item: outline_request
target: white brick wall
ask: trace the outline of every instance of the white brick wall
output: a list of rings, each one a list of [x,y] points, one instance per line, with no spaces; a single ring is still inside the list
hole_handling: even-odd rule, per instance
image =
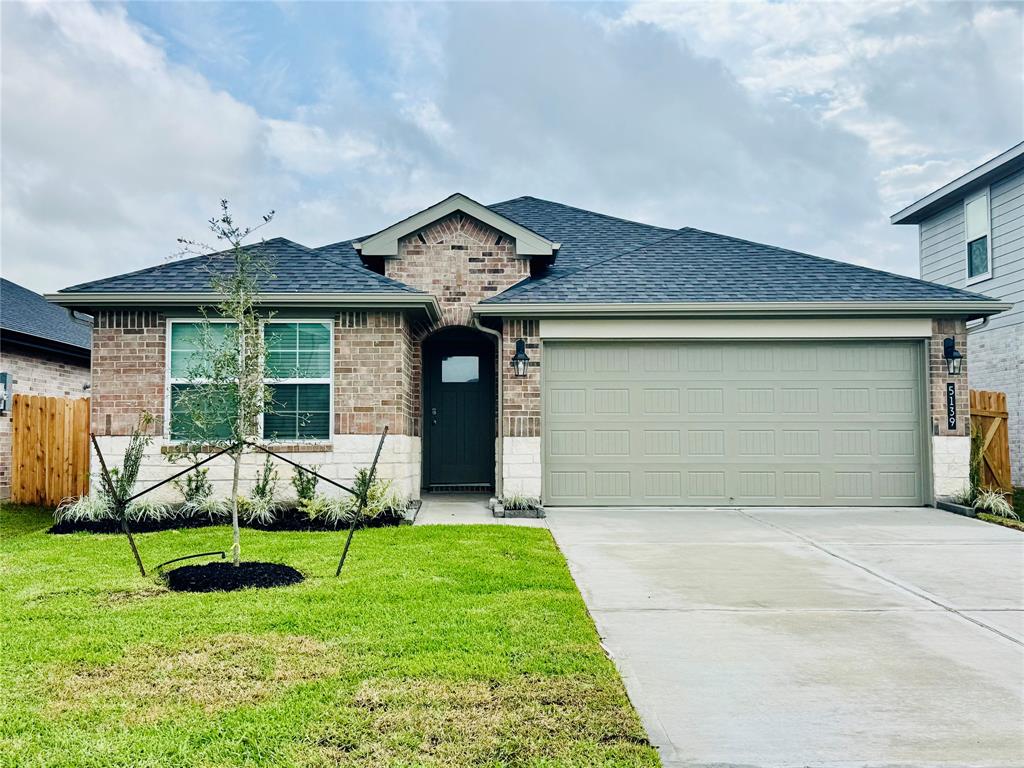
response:
[[[537,497],[541,497],[541,437],[503,437],[503,495],[516,493]]]
[[[1009,436],[1012,479],[1015,485],[1024,485],[1024,325],[1019,324],[988,329],[970,334],[968,356],[968,373],[971,388],[1004,392],[1007,396],[1007,408],[1009,415]]]
[[[967,486],[969,479],[970,449],[970,438],[959,436],[932,436],[932,460],[934,493],[937,498],[949,496],[962,490]]]
[[[370,466],[380,437],[375,435],[334,435],[331,449],[314,452],[282,452],[289,458],[306,466],[319,465],[319,474],[350,486],[357,468]],[[418,498],[420,487],[420,438],[403,435],[389,435],[385,441],[378,467],[379,476],[392,480],[396,491],[410,498]],[[157,437],[147,450],[140,473],[136,491],[170,476],[188,466],[184,459],[172,464],[160,449],[167,442]],[[216,495],[226,497],[231,493],[232,464],[228,456],[216,458],[208,464]],[[130,438],[125,436],[98,436],[98,440],[108,467],[119,466]],[[249,453],[244,456],[241,474],[241,487],[244,494],[251,488],[264,462],[264,453]],[[278,494],[281,499],[294,498],[291,477],[296,470],[288,464],[276,460],[279,475]],[[164,501],[180,501],[180,495],[171,483],[151,493],[152,498]],[[343,492],[321,481],[318,491],[330,496],[339,495]],[[92,458],[93,483],[100,468],[95,454]]]

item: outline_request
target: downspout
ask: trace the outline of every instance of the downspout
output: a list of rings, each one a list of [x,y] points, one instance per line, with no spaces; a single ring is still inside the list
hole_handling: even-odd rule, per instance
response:
[[[478,316],[474,314],[472,318],[474,327],[478,330],[495,338],[497,355],[496,371],[497,385],[497,416],[495,458],[495,495],[497,499],[501,500],[503,488],[503,371],[502,365],[503,357],[503,334],[495,329],[488,328],[482,325]]]

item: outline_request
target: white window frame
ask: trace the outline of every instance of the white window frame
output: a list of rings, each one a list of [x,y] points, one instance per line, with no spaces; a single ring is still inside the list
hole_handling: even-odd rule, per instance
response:
[[[278,384],[327,384],[329,388],[329,403],[328,434],[326,438],[313,438],[274,440],[264,437],[264,414],[260,413],[259,424],[261,439],[277,443],[323,445],[332,443],[334,422],[334,319],[324,317],[279,317],[261,321],[261,331],[264,335],[265,344],[265,325],[293,323],[321,323],[327,325],[329,332],[329,375],[326,379],[294,378],[264,378],[265,385]]]
[[[172,326],[176,324],[200,324],[207,321],[200,317],[177,317],[166,319],[165,346],[165,386],[164,409],[164,438],[171,444],[179,444],[187,441],[171,438],[171,390],[172,384],[207,383],[204,379],[193,380],[185,380],[172,377]],[[233,320],[222,318],[208,318],[209,323],[236,324]]]
[[[330,354],[329,375],[327,379],[288,378],[280,379],[265,377],[264,384],[327,384],[329,388],[329,409],[328,434],[326,438],[304,439],[290,439],[271,441],[277,443],[323,445],[332,443],[334,424],[334,374],[335,366],[334,353],[334,319],[326,317],[303,317],[299,318],[284,317],[261,320],[261,333],[265,333],[264,325],[278,323],[325,323],[329,330],[329,348]],[[186,441],[171,438],[171,384],[194,383],[203,383],[203,380],[185,380],[171,377],[171,359],[172,325],[177,324],[193,324],[205,322],[203,318],[195,317],[166,318],[165,359],[164,432],[165,440],[170,444],[179,444]],[[233,320],[225,318],[209,318],[210,323],[236,324]],[[259,418],[259,430],[262,440],[264,432],[263,413]]]
[[[987,187],[965,198],[963,203],[964,233],[965,238],[963,255],[964,265],[965,285],[971,285],[991,279],[993,271],[992,246],[991,205],[991,188]],[[986,198],[985,213],[985,234],[972,239],[978,239],[983,236],[986,240],[986,250],[987,268],[986,272],[970,276],[969,243],[967,227],[967,206],[982,197]]]

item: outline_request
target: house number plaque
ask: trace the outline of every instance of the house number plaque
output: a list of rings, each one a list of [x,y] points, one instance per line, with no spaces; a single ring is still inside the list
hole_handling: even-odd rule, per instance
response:
[[[949,381],[946,385],[947,417],[947,425],[949,430],[956,430],[957,426],[957,415],[956,392],[955,383]]]

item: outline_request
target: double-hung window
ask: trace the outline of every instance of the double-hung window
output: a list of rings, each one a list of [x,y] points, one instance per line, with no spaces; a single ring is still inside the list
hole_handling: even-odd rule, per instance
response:
[[[966,199],[964,205],[964,212],[966,239],[966,278],[968,284],[990,278],[992,273],[991,262],[991,246],[989,194],[987,189]]]
[[[271,320],[263,324],[266,359],[265,383],[270,390],[271,404],[262,417],[262,437],[271,440],[329,440],[331,424],[332,326],[330,321]],[[197,441],[229,438],[237,404],[233,388],[215,389],[204,378],[196,353],[233,340],[228,336],[236,326],[231,322],[211,321],[209,325],[197,321],[175,320],[169,323],[168,366],[168,407],[171,440]],[[188,390],[202,387],[200,397],[194,397],[186,403]],[[211,338],[203,339],[204,328],[208,328]]]
[[[232,423],[237,407],[236,392],[230,387],[216,388],[206,379],[197,354],[205,350],[212,350],[231,341],[227,338],[236,326],[231,322],[212,321],[208,324],[196,321],[173,321],[169,324],[168,365],[170,439],[191,441],[228,439],[232,433]],[[187,392],[201,387],[201,393],[187,402]],[[210,338],[202,338],[207,331]]]
[[[272,440],[326,440],[330,438],[331,418],[331,370],[332,330],[330,321],[296,321],[275,320],[264,323],[264,336],[267,353],[267,383],[271,391],[272,405],[263,418],[263,437]]]

